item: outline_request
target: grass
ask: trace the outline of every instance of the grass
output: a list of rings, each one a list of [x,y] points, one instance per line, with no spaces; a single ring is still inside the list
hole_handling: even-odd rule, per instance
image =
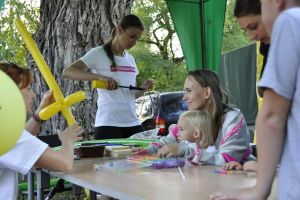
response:
[[[83,191],[80,196],[78,197],[80,198],[76,198],[76,196],[72,194],[72,191],[64,191],[66,192],[56,193],[52,199],[53,200],[79,200],[79,199],[81,200],[85,198],[85,195]],[[27,200],[27,194],[23,199],[21,192],[19,192],[18,197],[17,199],[20,200]],[[44,197],[45,198],[47,194],[45,194]],[[35,198],[36,200],[36,197]]]
[[[74,195],[72,190],[68,190],[70,191],[59,192],[61,193],[56,193],[52,199],[53,200],[81,200],[85,198],[86,196],[83,190],[81,190],[81,193],[77,199],[75,195]],[[18,200],[27,200],[27,191],[22,193],[23,192],[19,190],[18,195]],[[19,183],[23,183],[26,182],[26,178],[20,174],[19,175]],[[47,196],[49,189],[48,191],[44,193],[44,199]],[[25,189],[26,191],[26,186]],[[36,200],[36,195],[35,198]]]

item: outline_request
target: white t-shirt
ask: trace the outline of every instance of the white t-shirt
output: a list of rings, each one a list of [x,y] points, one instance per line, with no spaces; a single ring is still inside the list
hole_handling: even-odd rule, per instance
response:
[[[288,113],[287,122],[287,131],[280,164],[279,174],[278,199],[281,200],[296,200],[300,199],[300,148],[299,144],[300,140],[300,8],[293,8],[282,12],[276,20],[272,31],[271,44],[266,67],[259,85],[260,88],[270,88],[279,95],[291,101],[291,107]]]
[[[98,105],[95,122],[95,127],[102,126],[106,126],[127,127],[136,126],[141,124],[136,114],[135,100],[135,96],[134,92],[124,88],[119,88],[113,91],[109,91],[104,89],[97,89],[98,95],[97,105]],[[114,78],[120,85],[127,86],[136,86],[136,77],[138,73],[138,70],[133,56],[126,52],[124,56],[114,56],[116,67],[112,67],[112,64],[102,46],[100,46],[92,49],[83,56],[80,60],[84,62],[89,69],[94,73]]]
[[[24,174],[27,174],[45,150],[47,149],[48,145],[29,133],[25,129],[21,135],[14,148],[5,154],[0,157],[0,200],[16,200],[18,192],[18,185],[17,172]]]

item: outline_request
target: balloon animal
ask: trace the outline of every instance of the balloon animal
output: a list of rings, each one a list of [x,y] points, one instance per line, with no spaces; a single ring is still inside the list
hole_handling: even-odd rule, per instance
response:
[[[42,120],[46,120],[61,111],[63,115],[67,121],[68,125],[72,125],[76,122],[70,108],[73,104],[77,103],[85,99],[85,94],[83,91],[79,91],[68,96],[64,98],[62,93],[49,68],[46,63],[37,47],[30,34],[26,29],[26,28],[20,19],[16,19],[15,24],[17,29],[31,54],[35,61],[41,73],[53,94],[55,101],[54,103],[46,107],[40,111],[39,116]]]

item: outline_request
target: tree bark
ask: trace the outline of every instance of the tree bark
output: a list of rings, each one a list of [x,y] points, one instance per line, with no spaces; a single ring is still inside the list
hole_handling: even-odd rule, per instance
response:
[[[40,11],[40,22],[39,29],[34,36],[37,45],[54,76],[63,93],[64,97],[72,93],[82,90],[86,92],[86,100],[72,107],[72,112],[77,122],[82,126],[86,128],[87,132],[93,132],[94,120],[97,107],[97,93],[91,89],[90,82],[77,81],[73,81],[62,78],[61,74],[64,68],[85,54],[89,50],[94,47],[101,45],[109,40],[110,34],[113,28],[117,25],[119,20],[125,15],[130,13],[133,0],[41,0]],[[28,65],[34,68],[34,77],[33,88],[37,95],[37,99],[34,107],[36,108],[41,99],[42,95],[49,89],[41,74],[36,67],[36,63],[29,56]],[[59,113],[43,124],[42,130],[52,134],[56,133],[58,128],[62,130],[67,126],[66,121],[63,116]]]

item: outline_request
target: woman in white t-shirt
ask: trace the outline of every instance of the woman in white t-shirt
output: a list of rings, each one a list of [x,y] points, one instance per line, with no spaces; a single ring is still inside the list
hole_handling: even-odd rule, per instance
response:
[[[143,131],[143,128],[136,114],[135,99],[143,94],[143,91],[136,91],[125,88],[118,88],[118,85],[130,86],[136,86],[136,77],[138,74],[138,69],[132,55],[128,52],[126,50],[134,46],[143,33],[144,28],[139,18],[134,15],[128,15],[123,17],[118,26],[113,30],[111,40],[102,46],[100,46],[93,48],[82,57],[63,70],[62,76],[74,80],[103,80],[107,82],[107,88],[103,89],[97,89],[98,95],[97,105],[98,107],[95,122],[95,139],[120,138],[125,138],[130,136],[135,133]],[[146,90],[152,88],[153,84],[153,80],[147,80],[140,86]]]
[[[73,165],[73,143],[79,139],[78,135],[82,133],[82,129],[78,125],[74,125],[67,128],[62,132],[59,133],[59,138],[62,144],[61,150],[55,151],[49,148],[47,144],[41,141],[33,135],[37,133],[40,127],[40,121],[36,113],[27,123],[26,126],[16,144],[12,149],[0,157],[0,199],[11,200],[17,199],[18,187],[17,172],[24,174],[28,173],[30,169],[34,166],[51,170],[60,171],[67,171],[71,169]],[[13,79],[19,88],[24,98],[27,112],[31,111],[32,102],[35,97],[35,95],[31,88],[32,75],[29,69],[21,68],[12,63],[0,63],[0,69]],[[38,109],[42,109],[51,102],[52,92],[47,92],[42,101]]]

